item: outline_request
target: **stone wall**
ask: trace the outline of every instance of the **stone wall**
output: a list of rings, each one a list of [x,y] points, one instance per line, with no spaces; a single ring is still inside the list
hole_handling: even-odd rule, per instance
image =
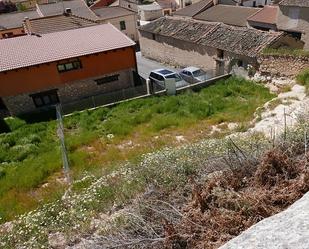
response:
[[[164,64],[173,65],[171,66],[180,67],[195,66],[203,69],[207,71],[210,70],[220,72],[220,70],[217,62],[220,61],[221,65],[224,69],[224,73],[228,73],[231,69],[231,62],[235,60],[242,61],[246,65],[250,64],[255,67],[257,66],[257,62],[255,58],[251,58],[224,51],[223,58],[219,60],[217,59],[218,53],[218,49],[189,42],[159,35],[154,35],[148,32],[140,31],[140,44],[142,55],[160,62]]]
[[[293,78],[301,71],[307,68],[309,68],[309,58],[307,57],[298,57],[286,55],[261,55],[263,56],[259,57],[258,61],[260,65],[259,70],[261,74],[274,76],[281,77],[288,77]]]
[[[216,53],[216,49],[212,48],[208,48],[196,45],[188,42],[176,40],[170,37],[165,37],[157,35],[155,36],[155,40],[153,39],[152,34],[144,32],[140,36],[140,43],[142,55],[146,57],[150,58],[163,63],[178,67],[185,67],[190,65],[202,68],[205,70],[214,69],[216,68],[216,63],[214,59]]]
[[[133,71],[133,67],[131,70],[127,70],[116,72],[110,75],[119,74],[118,81],[115,81],[98,85],[95,80],[109,75],[104,75],[77,81],[69,83],[59,86],[52,86],[41,91],[42,92],[47,91],[53,89],[57,89],[57,93],[59,98],[60,103],[67,103],[92,96],[109,92],[115,91],[126,88],[134,86]],[[25,113],[32,112],[38,110],[33,101],[32,97],[30,97],[31,94],[40,93],[38,92],[33,92],[29,93],[26,93],[15,96],[3,97],[3,101],[6,106],[9,110],[12,115],[17,115]]]

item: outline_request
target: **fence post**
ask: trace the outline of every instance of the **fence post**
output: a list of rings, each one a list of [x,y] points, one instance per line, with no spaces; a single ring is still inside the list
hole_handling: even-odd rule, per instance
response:
[[[147,95],[151,95],[150,88],[150,79],[148,78],[147,77],[146,81]]]
[[[59,138],[61,146],[62,157],[63,163],[63,168],[66,179],[68,184],[71,184],[71,181],[69,171],[69,162],[66,149],[64,138],[64,129],[61,111],[61,107],[59,103],[57,106],[56,104],[56,114],[58,123],[57,134]]]

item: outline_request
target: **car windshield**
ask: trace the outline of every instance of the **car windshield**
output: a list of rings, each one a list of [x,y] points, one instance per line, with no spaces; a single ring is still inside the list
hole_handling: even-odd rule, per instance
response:
[[[176,82],[178,82],[182,80],[182,79],[179,75],[175,73],[176,74],[169,75],[164,77],[167,79],[173,79],[174,78]]]
[[[206,74],[205,73],[203,70],[199,69],[197,70],[192,72],[192,73],[194,77],[198,77]]]

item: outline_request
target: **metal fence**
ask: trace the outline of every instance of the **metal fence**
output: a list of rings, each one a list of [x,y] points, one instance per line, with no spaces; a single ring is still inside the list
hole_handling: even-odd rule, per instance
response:
[[[132,99],[138,97],[146,97],[151,94],[160,95],[165,95],[166,91],[165,87],[157,84],[151,84],[147,86],[147,83],[141,85],[116,91],[100,94],[80,99],[76,101],[67,103],[61,103],[62,111],[63,115],[69,114],[75,111],[80,111],[84,110],[112,104],[122,101]],[[224,78],[229,77],[229,74],[220,75],[218,76],[215,71],[211,70],[206,72],[210,78],[202,82],[191,84],[177,88],[176,91],[178,93],[189,89],[194,90],[199,90],[213,84],[217,81]]]
[[[147,95],[147,86],[145,85],[140,85],[142,86],[137,86],[120,90],[101,94],[88,97],[80,99],[77,101],[62,104],[62,110],[63,114],[67,114],[71,113],[75,111],[80,111],[86,109],[95,108],[97,107],[106,105],[124,100],[133,98],[145,95]]]

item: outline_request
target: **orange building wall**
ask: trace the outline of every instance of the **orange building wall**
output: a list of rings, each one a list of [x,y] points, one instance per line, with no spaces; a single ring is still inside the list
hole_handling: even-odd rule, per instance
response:
[[[79,57],[82,65],[82,69],[74,70],[61,73],[58,72],[57,67],[58,62],[54,62],[37,66],[33,66],[16,70],[9,71],[5,73],[4,72],[0,73],[0,97],[13,96],[23,93],[29,93],[45,89],[51,87],[56,87],[63,84],[72,82],[83,79],[111,73],[122,70],[132,68],[136,68],[136,64],[135,51],[133,47],[128,47],[128,48],[113,50],[115,51],[110,51],[87,56]]]

